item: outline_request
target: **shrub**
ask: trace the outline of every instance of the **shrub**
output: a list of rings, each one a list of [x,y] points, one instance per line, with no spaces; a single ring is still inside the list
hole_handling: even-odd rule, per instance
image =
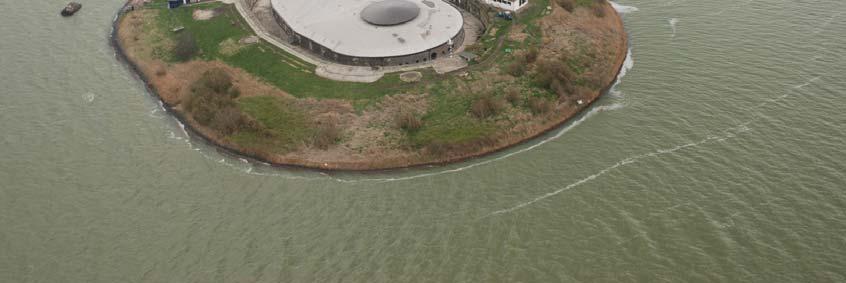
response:
[[[537,59],[539,55],[539,50],[535,47],[531,47],[525,55],[526,61],[528,63],[534,63]]]
[[[231,94],[229,93],[233,86],[232,79],[230,75],[224,70],[219,68],[215,68],[207,71],[201,76],[195,84],[195,89],[199,89],[203,88],[207,91],[209,91],[221,94]]]
[[[554,80],[550,86],[550,90],[551,90],[560,98],[562,98],[570,95],[574,92],[574,88],[572,84],[563,82],[560,80]]]
[[[529,107],[533,114],[544,114],[550,112],[554,107],[553,102],[546,98],[540,97],[536,97],[532,96],[528,101]]]
[[[515,77],[519,77],[524,75],[529,66],[537,60],[539,53],[538,48],[532,48],[527,51],[515,54],[513,62],[506,66],[506,72],[511,75]]]
[[[498,114],[503,108],[503,102],[499,99],[490,95],[481,95],[477,100],[472,103],[471,108],[471,113],[478,118],[483,119]]]
[[[192,118],[200,124],[211,128],[224,135],[230,135],[242,130],[256,128],[253,122],[246,117],[238,108],[234,100],[238,92],[237,88],[234,87],[228,74],[224,71],[220,69],[213,69],[206,72],[197,80],[192,84],[191,89],[192,93],[185,106],[186,111],[190,113]]]
[[[178,35],[175,46],[173,48],[173,54],[174,58],[178,61],[188,61],[198,53],[199,49],[197,43],[195,39],[191,33],[187,31],[184,31]]]
[[[513,105],[517,105],[522,101],[522,97],[520,89],[517,87],[511,86],[505,89],[505,95],[504,95],[506,100]]]
[[[187,103],[186,108],[192,115],[194,119],[203,125],[210,125],[215,116],[223,109],[228,108],[234,108],[235,104],[228,96],[206,91],[198,91],[193,93]]]
[[[578,98],[585,98],[590,97],[595,91],[587,87],[581,86],[578,87],[576,87],[574,92],[574,96]]]
[[[415,131],[421,128],[423,124],[422,120],[416,116],[413,112],[409,111],[401,111],[396,118],[396,123],[398,128],[408,131]]]
[[[339,127],[337,119],[332,118],[328,118],[317,122],[316,129],[313,138],[313,145],[318,148],[323,150],[327,149],[334,144],[340,139],[341,135],[341,128]]]
[[[215,113],[209,122],[209,127],[210,127],[219,131],[225,135],[230,135],[240,130],[243,130],[249,124],[244,116],[236,107],[225,107]]]
[[[515,60],[506,67],[506,72],[511,75],[515,77],[519,77],[525,74],[526,68],[526,64],[524,61],[520,60]]]
[[[547,89],[555,93],[560,97],[573,92],[574,83],[578,78],[578,74],[569,67],[563,59],[559,58],[559,60],[542,60],[537,65],[537,73],[534,79],[534,83],[540,87]]]
[[[606,14],[604,5],[602,5],[602,2],[598,1],[594,3],[592,9],[595,16],[601,18],[605,16]]]
[[[556,80],[556,73],[559,73],[563,67],[560,63],[549,59],[538,61],[536,69],[537,73],[534,79],[534,83],[543,88],[549,89],[553,81]]]
[[[574,0],[556,0],[556,2],[559,6],[563,8],[569,12],[573,12],[575,5]]]

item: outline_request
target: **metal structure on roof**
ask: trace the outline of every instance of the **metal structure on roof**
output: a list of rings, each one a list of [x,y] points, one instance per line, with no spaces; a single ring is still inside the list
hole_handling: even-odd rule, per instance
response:
[[[374,3],[366,7],[361,12],[361,18],[371,24],[381,26],[392,26],[402,24],[412,20],[418,17],[420,13],[420,8],[412,2],[403,0],[387,0]]]

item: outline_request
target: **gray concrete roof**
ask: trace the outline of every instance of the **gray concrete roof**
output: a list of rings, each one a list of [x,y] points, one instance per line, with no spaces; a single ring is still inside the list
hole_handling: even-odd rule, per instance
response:
[[[362,19],[361,12],[370,5],[381,1],[374,0],[271,0],[274,9],[294,31],[340,54],[359,57],[380,57],[399,56],[417,53],[446,43],[461,31],[463,22],[461,14],[457,9],[441,0],[406,0],[420,7],[420,16],[402,24],[391,26],[379,26],[368,23]]]

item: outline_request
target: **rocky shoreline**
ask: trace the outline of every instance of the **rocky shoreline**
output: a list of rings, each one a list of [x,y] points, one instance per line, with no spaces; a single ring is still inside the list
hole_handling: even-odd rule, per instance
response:
[[[145,86],[147,90],[161,101],[165,110],[173,115],[190,135],[197,137],[210,145],[215,146],[223,153],[247,159],[251,161],[270,165],[274,167],[310,169],[333,171],[354,171],[358,172],[369,171],[373,172],[432,166],[440,166],[462,162],[507,150],[533,141],[537,138],[559,129],[572,119],[590,108],[596,100],[611,89],[617,82],[617,77],[622,70],[628,53],[628,37],[624,31],[619,34],[619,42],[614,61],[614,79],[609,82],[598,92],[591,95],[576,111],[555,117],[543,124],[543,129],[516,140],[501,140],[495,144],[464,154],[457,154],[417,163],[391,161],[377,162],[353,162],[349,163],[339,162],[328,163],[324,162],[303,160],[292,160],[281,162],[264,154],[251,152],[231,143],[222,141],[213,134],[196,127],[191,122],[191,118],[179,111],[165,101],[149,78],[136,63],[130,59],[121,43],[118,35],[121,20],[124,15],[126,5],[114,20],[110,41],[116,52],[116,57],[121,61],[126,63],[129,68]],[[615,18],[616,30],[625,31],[621,16],[611,7],[610,3],[606,3],[608,9],[614,12],[608,15]],[[128,1],[127,6],[132,4]]]

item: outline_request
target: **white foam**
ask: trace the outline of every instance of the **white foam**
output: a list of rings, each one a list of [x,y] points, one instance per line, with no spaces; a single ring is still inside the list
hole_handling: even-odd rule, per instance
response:
[[[672,30],[672,37],[675,37],[677,32],[677,28],[676,27],[679,20],[678,18],[672,18],[668,20]]]
[[[185,125],[180,121],[177,118],[177,122],[184,135],[187,137],[189,136],[189,134],[186,129]]]
[[[93,93],[89,92],[84,95],[86,101],[90,103],[94,101],[96,97],[97,96]]]
[[[148,116],[152,118],[156,118],[161,119],[165,117],[166,116],[160,115],[158,115],[160,112],[158,108],[157,107],[153,107],[155,108],[151,109],[149,113],[148,112]]]
[[[609,1],[614,9],[619,13],[623,14],[628,13],[639,11],[639,9],[633,6],[628,6],[616,3],[617,2]]]
[[[627,75],[628,71],[630,71],[634,66],[634,62],[635,64],[632,54],[632,50],[630,47],[627,51],[626,59],[624,61],[622,68],[619,73],[616,79],[615,86],[621,82],[623,77]]]
[[[634,67],[634,60],[632,54],[632,50],[630,47],[627,51],[626,59],[624,61],[623,65],[618,74],[614,83],[611,88],[609,92],[610,95],[616,98],[623,98],[623,92],[619,90],[619,85],[622,81],[623,77],[625,77],[630,70]]]

